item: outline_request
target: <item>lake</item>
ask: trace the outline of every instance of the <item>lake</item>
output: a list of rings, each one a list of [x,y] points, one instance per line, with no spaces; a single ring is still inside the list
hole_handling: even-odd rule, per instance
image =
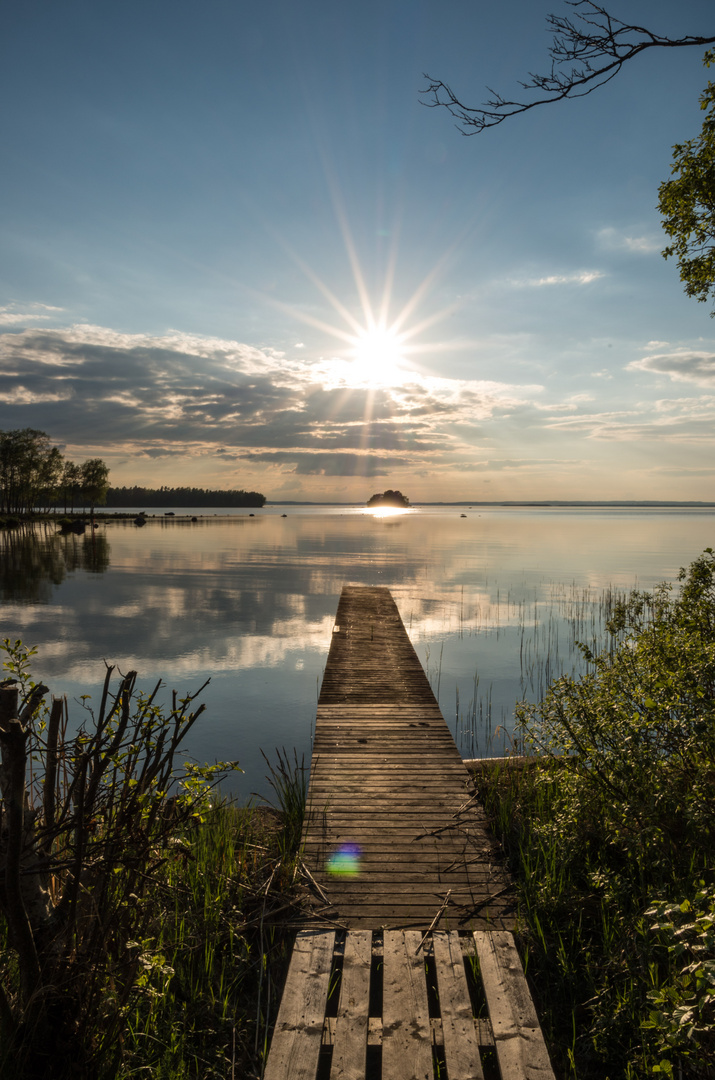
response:
[[[428,507],[380,517],[353,507],[271,507],[249,512],[178,511],[173,519],[160,512],[141,529],[126,519],[102,523],[94,536],[59,535],[53,527],[1,534],[2,635],[39,648],[32,672],[57,694],[97,696],[104,676],[104,659],[125,671],[137,669],[143,689],[160,679],[181,694],[211,680],[201,699],[208,705],[187,746],[196,760],[238,759],[244,771],[228,787],[241,800],[270,792],[260,751],[284,747],[309,759],[317,698],[343,584],[388,586],[463,756],[499,755],[509,742],[517,699],[537,700],[552,677],[584,669],[575,641],[598,642],[613,593],[675,580],[679,569],[715,543],[713,510],[564,508]],[[79,703],[70,705],[73,718],[81,715]]]

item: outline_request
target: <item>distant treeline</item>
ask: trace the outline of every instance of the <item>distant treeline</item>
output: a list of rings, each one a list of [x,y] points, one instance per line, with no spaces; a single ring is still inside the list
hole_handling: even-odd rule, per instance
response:
[[[106,506],[114,507],[262,507],[267,499],[262,493],[239,490],[213,490],[189,487],[171,487],[163,486],[157,489],[137,486],[130,487],[110,487],[107,493]]]

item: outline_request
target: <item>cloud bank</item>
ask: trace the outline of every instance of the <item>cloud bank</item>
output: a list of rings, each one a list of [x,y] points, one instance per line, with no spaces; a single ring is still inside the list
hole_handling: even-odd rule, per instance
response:
[[[465,448],[473,454],[473,435],[481,423],[524,406],[542,391],[540,386],[514,386],[493,381],[442,379],[404,371],[397,386],[368,387],[357,368],[342,360],[311,362],[300,352],[292,357],[271,349],[258,349],[238,342],[176,333],[158,337],[122,333],[101,327],[77,326],[66,329],[31,329],[0,335],[0,428],[33,426],[47,431],[53,439],[93,451],[98,447],[136,459],[209,455],[219,462],[242,462],[306,476],[381,476],[397,469],[422,467],[437,458],[457,457]]]

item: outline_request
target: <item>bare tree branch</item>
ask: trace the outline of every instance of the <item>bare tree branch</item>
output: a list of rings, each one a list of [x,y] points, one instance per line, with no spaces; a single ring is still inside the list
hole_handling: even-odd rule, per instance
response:
[[[708,45],[715,42],[715,36],[686,35],[680,38],[671,38],[657,34],[645,27],[625,23],[609,14],[605,8],[591,0],[567,0],[568,6],[577,10],[575,17],[548,15],[547,23],[553,37],[550,49],[551,69],[548,74],[529,73],[529,80],[520,84],[523,90],[544,95],[529,101],[511,101],[487,87],[490,98],[479,107],[465,105],[446,82],[425,74],[428,85],[421,93],[432,98],[421,102],[430,108],[445,107],[458,121],[458,128],[466,135],[472,135],[502,123],[507,118],[556,101],[586,96],[615,77],[627,61],[651,48],[673,48]]]

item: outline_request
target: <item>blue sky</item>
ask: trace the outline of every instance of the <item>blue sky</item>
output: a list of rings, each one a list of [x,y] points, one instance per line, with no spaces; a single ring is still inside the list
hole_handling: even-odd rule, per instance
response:
[[[446,112],[420,104],[425,72],[448,81],[463,100],[479,105],[488,86],[510,96],[527,73],[548,68],[546,14],[566,10],[558,0],[343,2],[267,0],[262,6],[237,2],[4,0],[0,41],[3,162],[0,183],[0,428],[40,427],[74,460],[103,456],[115,482],[258,488],[271,499],[364,500],[375,490],[398,486],[415,501],[462,499],[715,499],[715,327],[707,306],[684,297],[675,263],[663,261],[656,188],[669,175],[673,143],[697,135],[702,119],[697,99],[707,80],[700,49],[664,50],[637,58],[612,83],[587,98],[532,111],[480,136],[462,137]],[[673,35],[715,33],[711,3],[701,0],[614,0],[613,14]]]

